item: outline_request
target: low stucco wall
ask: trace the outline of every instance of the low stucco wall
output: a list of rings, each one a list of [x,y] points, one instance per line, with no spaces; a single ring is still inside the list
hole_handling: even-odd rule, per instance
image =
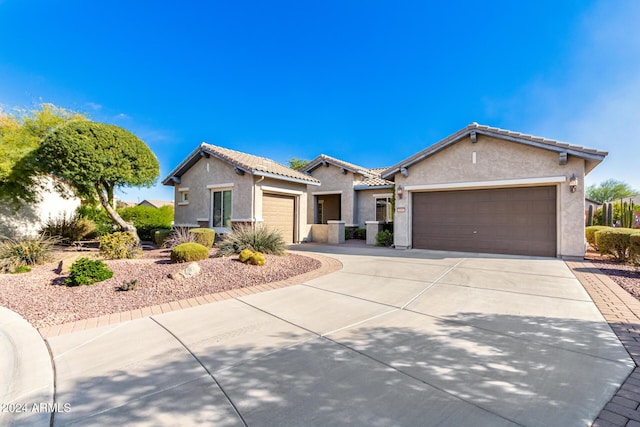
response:
[[[318,243],[329,243],[329,225],[325,224],[311,224],[311,241]]]

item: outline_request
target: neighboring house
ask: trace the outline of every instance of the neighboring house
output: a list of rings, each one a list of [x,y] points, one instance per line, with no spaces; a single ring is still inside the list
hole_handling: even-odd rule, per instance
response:
[[[64,216],[68,217],[74,214],[77,209],[80,205],[80,199],[74,196],[71,190],[58,181],[58,185],[62,185],[64,192],[62,196],[55,188],[56,180],[51,177],[47,177],[42,180],[40,191],[39,189],[40,202],[33,204],[25,204],[15,212],[10,204],[0,204],[0,236],[11,237],[9,238],[30,237],[38,235],[42,226],[46,223],[49,218],[53,219]]]
[[[220,231],[229,231],[234,223],[261,223],[282,230],[288,242],[315,241],[338,241],[327,237],[327,229],[336,230],[334,222],[355,227],[393,221],[395,247],[401,249],[412,248],[557,257],[582,257],[584,253],[584,177],[607,156],[605,152],[473,123],[439,142],[385,170],[369,169],[324,155],[319,156],[297,171],[267,159],[202,143],[162,183],[175,187],[175,221],[177,225],[213,227]]]
[[[210,227],[221,233],[230,232],[234,224],[264,224],[269,227],[281,230],[287,243],[309,240],[310,227],[307,223],[307,186],[321,185],[319,181],[312,177],[282,165],[272,160],[208,144],[202,143],[163,180],[163,184],[175,187],[175,226],[191,226]]]
[[[473,123],[439,142],[395,165],[381,174],[383,178],[395,181],[397,194],[394,224],[394,240],[396,248],[417,248],[471,252],[570,257],[582,257],[584,253],[584,177],[606,157],[608,153]]]
[[[320,186],[308,187],[308,212],[307,221],[311,224],[326,224],[331,220],[337,220],[345,222],[345,227],[364,227],[366,221],[392,222],[393,218],[392,202],[393,196],[393,182],[380,178],[380,172],[385,169],[369,169],[321,154],[299,170],[306,173],[320,181]]]
[[[150,200],[146,199],[136,205],[141,206],[147,206],[151,207],[158,208],[165,206],[173,206],[175,202],[171,201],[157,200]]]
[[[602,205],[602,204],[596,201],[594,201],[588,198],[585,198],[585,212],[588,211],[590,205],[591,206],[593,207],[593,212],[596,212]]]

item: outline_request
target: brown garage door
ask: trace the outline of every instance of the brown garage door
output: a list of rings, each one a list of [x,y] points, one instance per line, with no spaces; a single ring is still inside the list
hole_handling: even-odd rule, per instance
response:
[[[291,243],[294,241],[295,219],[295,197],[272,194],[263,194],[263,217],[265,225],[270,228],[279,230],[282,234],[286,243]]]
[[[552,186],[536,187],[414,193],[412,207],[413,247],[427,249],[556,257],[556,188]]]

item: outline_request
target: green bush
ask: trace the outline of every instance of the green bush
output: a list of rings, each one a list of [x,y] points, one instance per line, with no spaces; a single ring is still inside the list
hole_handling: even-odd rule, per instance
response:
[[[196,261],[207,259],[209,255],[209,250],[204,246],[198,243],[193,242],[189,242],[178,245],[171,249],[171,263],[180,263]]]
[[[87,258],[79,258],[70,268],[70,276],[63,281],[68,286],[72,286],[89,285],[109,279],[113,276],[113,272],[109,270],[107,264],[99,260],[91,260]]]
[[[129,259],[138,257],[143,253],[134,236],[126,232],[115,232],[101,237],[100,238],[100,246],[99,246],[101,255],[109,259]]]
[[[640,230],[624,228],[608,228],[610,229],[597,231],[595,234],[595,240],[598,251],[602,254],[612,255],[615,260],[622,262],[628,260],[630,247],[631,246],[630,239],[631,235],[640,234]]]
[[[139,236],[141,240],[151,241],[153,238],[153,231],[157,229],[171,229],[172,224],[174,217],[174,210],[172,206],[163,206],[159,208],[155,208],[150,206],[134,206],[116,210],[124,220],[133,224],[136,228]]]
[[[640,234],[634,234],[630,236],[630,258],[634,264],[639,265],[640,265]]]
[[[376,245],[379,246],[383,246],[388,247],[392,245],[393,243],[393,233],[389,231],[385,230],[381,231],[376,234]]]
[[[215,230],[208,228],[193,228],[188,231],[195,235],[195,242],[199,243],[208,248],[210,248],[213,246],[215,239]]]
[[[95,230],[93,234],[86,236],[87,238],[96,237],[112,233],[114,230],[114,223],[103,208],[99,207],[85,206],[80,206],[77,211],[78,216],[92,221],[95,225]]]
[[[284,254],[286,245],[283,236],[279,231],[270,229],[264,226],[257,226],[254,231],[252,226],[243,225],[235,227],[233,232],[228,235],[224,241],[219,244],[219,256],[239,254],[242,250],[246,249],[267,254],[271,254],[280,255]]]
[[[31,265],[42,264],[48,260],[50,256],[55,244],[59,242],[58,238],[41,235],[33,238],[7,239],[0,242],[0,272],[7,272],[15,270],[18,267],[24,265]]]
[[[366,240],[366,228],[356,228],[354,232],[354,237],[355,239]]]
[[[68,216],[64,213],[54,218],[50,218],[46,221],[41,229],[41,233],[50,236],[59,237],[62,241],[69,242],[74,242],[79,241],[89,236],[95,235],[96,231],[96,225],[92,220],[82,217],[76,213],[72,214]]]
[[[27,273],[31,271],[31,267],[25,265],[21,265],[17,267],[10,273],[14,274],[18,274]]]
[[[591,226],[585,227],[585,236],[588,243],[590,245],[597,251],[597,247],[595,239],[595,233],[602,230],[606,230],[611,228],[612,227],[593,225],[595,226]]]
[[[169,229],[156,229],[153,233],[153,240],[157,246],[162,246],[166,243],[165,242],[173,232],[173,230]]]

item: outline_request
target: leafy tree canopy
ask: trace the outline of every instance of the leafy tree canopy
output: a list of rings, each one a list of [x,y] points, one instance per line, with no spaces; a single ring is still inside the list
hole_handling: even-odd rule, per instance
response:
[[[293,157],[291,157],[288,161],[288,163],[289,167],[295,170],[299,170],[309,163],[309,161],[304,159],[300,159]]]
[[[632,196],[639,193],[625,182],[613,179],[609,179],[602,182],[598,185],[592,185],[586,188],[586,197],[591,200],[601,203],[614,201]]]
[[[35,172],[32,166],[31,157],[45,136],[59,126],[67,122],[87,120],[81,114],[58,107],[52,104],[42,104],[39,109],[28,111],[21,111],[14,114],[6,113],[0,110],[0,198],[11,201],[16,205],[23,202],[32,202],[36,200],[36,187]]]
[[[60,126],[48,134],[35,152],[34,165],[39,172],[50,174],[71,185],[79,196],[87,200],[93,200],[97,197],[109,215],[120,228],[135,234],[135,227],[123,221],[113,207],[114,189],[126,187],[149,187],[155,183],[159,174],[159,165],[155,156],[145,143],[130,132],[117,126],[87,121],[70,121]]]

